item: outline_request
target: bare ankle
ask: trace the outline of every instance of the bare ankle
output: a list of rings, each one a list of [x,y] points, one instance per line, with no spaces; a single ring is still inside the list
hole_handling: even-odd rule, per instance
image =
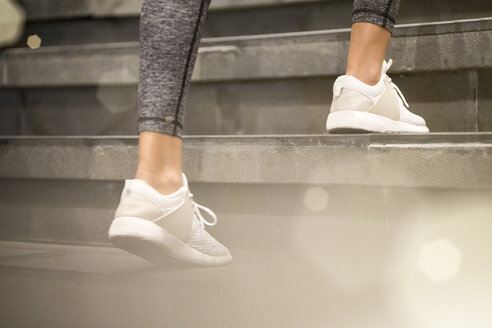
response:
[[[371,86],[375,85],[380,81],[381,77],[381,70],[379,67],[374,69],[353,69],[348,67],[346,73],[346,75],[350,75],[355,77],[359,80]]]
[[[378,83],[381,77],[381,69],[391,37],[391,33],[386,29],[374,24],[365,22],[358,22],[352,25],[350,46],[347,61],[347,75],[351,75],[363,82],[370,85],[374,85]]]
[[[159,192],[164,195],[173,193],[183,185],[181,163],[181,139],[174,136],[148,131],[142,131],[139,136],[139,162],[135,179],[143,180]]]
[[[135,179],[139,179],[144,181],[160,193],[164,195],[172,194],[173,193],[183,186],[183,182],[181,172],[173,172],[169,171],[163,172],[153,172],[141,169],[136,172]]]

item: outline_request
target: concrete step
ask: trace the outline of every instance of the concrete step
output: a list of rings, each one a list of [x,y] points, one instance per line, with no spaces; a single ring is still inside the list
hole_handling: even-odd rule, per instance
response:
[[[318,230],[343,218],[347,225],[358,225],[362,219],[383,227],[386,221],[408,216],[431,215],[432,211],[440,213],[454,204],[482,201],[489,205],[492,192],[492,133],[468,134],[318,136],[250,137],[184,137],[184,168],[191,182],[191,188],[198,202],[215,210],[222,222],[213,230],[233,249],[243,251],[252,250],[284,254],[299,254],[294,239],[284,239],[296,227],[311,235],[313,244],[324,243],[324,236]],[[137,154],[137,138],[68,138],[33,138],[12,137],[0,139],[0,194],[0,239],[100,245],[107,245],[107,231],[121,192],[123,179],[132,177],[135,171]],[[333,220],[326,222],[322,218]]]
[[[492,177],[487,175],[491,168],[492,133],[468,133],[456,134],[432,133],[428,134],[397,134],[393,135],[375,134],[341,135],[269,136],[206,136],[184,137],[184,154],[185,170],[190,176],[190,181],[221,183],[315,183],[326,184],[396,186],[447,188],[492,188]],[[111,180],[120,180],[135,174],[137,159],[138,137],[7,137],[0,137],[0,160],[7,165],[0,166],[0,178]],[[277,171],[271,172],[276,163],[282,163]],[[460,171],[455,176],[448,173]],[[445,163],[450,167],[443,167]]]
[[[334,76],[344,73],[346,56],[349,40],[349,29],[312,32],[246,36],[204,39],[192,80],[203,82],[305,77]],[[133,84],[137,82],[139,43],[124,43],[45,47],[34,50],[23,48],[6,49],[2,54],[0,63],[3,71],[1,85],[7,87],[75,86],[88,85],[118,85]],[[392,73],[402,73],[470,69],[475,68],[486,69],[492,67],[491,45],[488,41],[492,34],[492,17],[483,19],[400,26],[393,38],[389,54],[395,61]]]
[[[35,1],[29,0],[24,2],[29,19],[24,36],[18,46],[24,46],[27,35],[38,34],[43,40],[43,45],[95,43],[138,41],[138,22],[142,1],[86,1]],[[353,0],[296,0],[284,1],[262,0],[240,1],[225,0],[212,2],[203,35],[209,37],[291,32],[320,30],[350,27]],[[490,17],[492,13],[492,5],[481,0],[459,1],[430,0],[423,3],[408,1],[401,4],[398,22],[402,24],[436,21]],[[102,29],[106,33],[99,33]]]
[[[479,316],[474,327],[485,328],[492,324],[489,296],[491,289],[492,265],[490,257],[476,249],[487,249],[491,246],[487,232],[490,228],[490,221],[460,222],[459,226],[474,234],[473,242],[455,230],[446,232],[450,241],[411,238],[392,240],[388,237],[372,235],[368,222],[360,222],[360,234],[341,229],[342,222],[331,225],[340,235],[326,229],[326,239],[332,239],[331,248],[317,248],[316,256],[284,256],[265,253],[245,252],[234,252],[234,260],[229,266],[213,268],[193,267],[171,262],[155,267],[113,248],[5,242],[0,242],[0,291],[4,297],[0,302],[0,316],[4,327],[122,327],[234,327],[345,327],[349,328],[368,327],[392,328],[437,327],[460,328]],[[450,264],[439,271],[445,279],[432,280],[433,265],[418,259],[425,258],[452,260]],[[402,237],[392,230],[394,237]],[[461,296],[449,298],[449,294]],[[443,221],[441,227],[450,223]]]
[[[348,30],[339,30],[260,36],[204,39],[195,71],[185,124],[187,134],[287,134],[324,133],[324,124],[319,123],[326,117],[331,99],[331,87],[335,77],[344,71],[349,34]],[[136,134],[136,120],[138,59],[138,43],[45,47],[34,51],[23,49],[11,49],[4,51],[0,60],[3,77],[0,97],[5,105],[0,112],[5,117],[1,134],[53,134],[57,135],[116,134]],[[492,34],[492,19],[442,23],[402,26],[397,29],[389,54],[396,62],[389,73],[403,91],[412,106],[413,111],[425,117],[432,131],[454,132],[459,131],[492,131],[492,118],[490,112],[492,50],[488,41]]]

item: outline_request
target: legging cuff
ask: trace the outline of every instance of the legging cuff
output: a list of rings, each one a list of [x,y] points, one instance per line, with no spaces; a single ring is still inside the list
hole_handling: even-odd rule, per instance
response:
[[[382,27],[386,29],[392,34],[396,19],[399,8],[400,0],[355,0],[354,3],[352,19],[352,24],[359,22],[365,22],[374,24]]]
[[[374,24],[382,27],[386,29],[391,33],[393,32],[394,25],[394,21],[388,18],[383,15],[378,14],[369,12],[357,12],[359,13],[354,13],[352,19],[352,24],[360,22],[365,22]]]
[[[178,137],[181,138],[183,134],[183,127],[179,122],[175,127],[174,122],[172,117],[167,117],[164,119],[157,117],[139,117],[138,124],[137,133],[147,131],[160,133]]]

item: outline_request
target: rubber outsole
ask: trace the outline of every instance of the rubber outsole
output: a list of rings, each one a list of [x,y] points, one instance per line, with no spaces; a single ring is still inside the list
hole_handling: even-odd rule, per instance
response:
[[[341,111],[330,113],[328,116],[326,124],[326,129],[331,133],[365,133],[370,132],[393,133],[428,133],[429,129],[425,126],[416,125],[408,123],[393,120],[383,116],[366,112],[354,111]]]
[[[202,265],[223,265],[231,262],[232,258],[230,254],[219,256],[212,256],[201,252],[193,248],[175,237],[170,233],[156,224],[140,218],[130,217],[120,217],[114,219],[109,230],[108,236],[113,245],[128,252],[155,264],[160,264],[169,260],[170,258]]]

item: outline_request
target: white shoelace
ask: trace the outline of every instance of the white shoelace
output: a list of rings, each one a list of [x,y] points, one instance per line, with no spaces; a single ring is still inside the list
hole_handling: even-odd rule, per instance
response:
[[[191,199],[194,210],[194,212],[198,218],[201,226],[204,229],[206,224],[208,226],[212,226],[216,225],[218,219],[214,212],[210,209],[193,201],[193,194],[189,192],[190,199]],[[213,219],[212,222],[206,220],[201,214],[200,209],[206,212]]]
[[[388,76],[389,81],[392,87],[396,90],[398,95],[403,102],[406,108],[408,109],[409,107],[409,105],[401,91],[392,81],[392,79]],[[383,65],[383,74],[387,74],[385,73],[389,70],[393,63],[392,59],[389,59],[388,62]]]
[[[382,75],[387,74],[385,73],[389,70],[393,63],[392,59],[389,59],[387,63],[385,62],[384,61],[383,67],[383,71]]]
[[[406,108],[408,109],[409,107],[409,105],[406,100],[399,88],[392,82],[391,81],[391,77],[389,80],[391,84],[395,89],[397,92],[397,93],[403,102]]]

